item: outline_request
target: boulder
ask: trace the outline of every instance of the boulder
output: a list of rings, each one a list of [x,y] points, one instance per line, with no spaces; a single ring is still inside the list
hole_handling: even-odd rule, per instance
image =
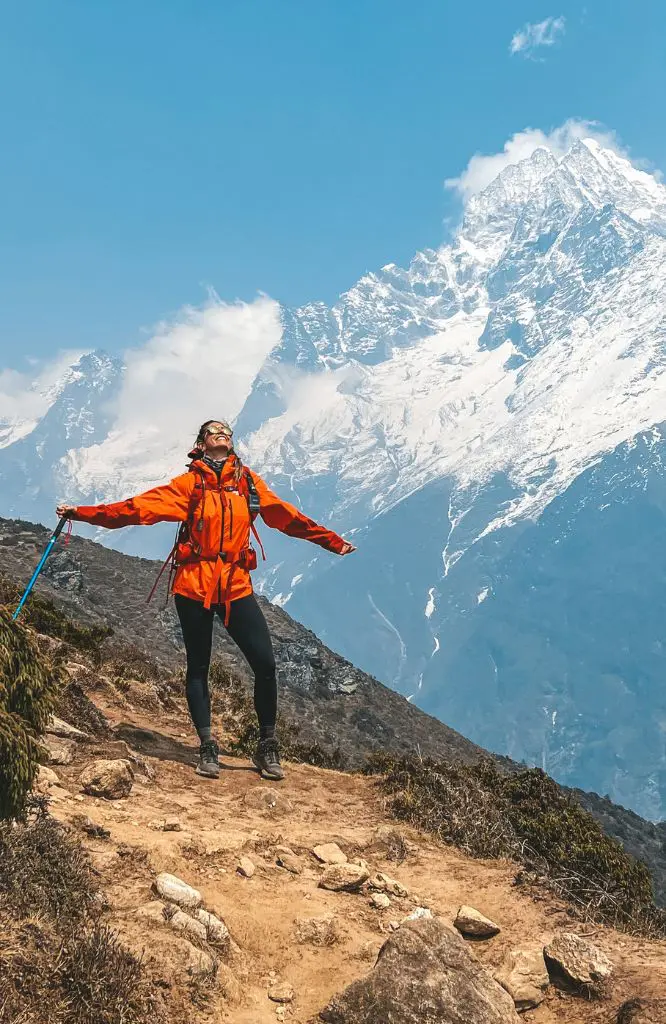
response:
[[[519,1011],[535,1008],[543,1001],[549,984],[549,979],[542,947],[531,949],[516,949],[508,952],[503,963],[495,973],[495,978],[510,995]]]
[[[347,863],[348,858],[336,843],[326,843],[314,847],[312,851],[317,860],[324,864],[343,864]]]
[[[624,1003],[618,1011],[617,1024],[666,1024],[666,998],[651,999],[635,998]]]
[[[501,930],[499,926],[483,915],[476,909],[470,906],[462,905],[459,910],[456,918],[454,924],[457,930],[465,936],[482,939],[490,938],[498,934]]]
[[[90,795],[110,799],[117,799],[127,797],[131,791],[133,783],[134,775],[131,765],[127,760],[107,760],[101,759],[91,763],[84,769],[79,778],[80,784],[84,792]]]
[[[379,892],[374,892],[371,897],[371,904],[378,909],[383,910],[387,909],[391,906],[391,902],[389,898],[385,893]]]
[[[42,794],[46,794],[51,787],[59,785],[60,780],[56,772],[46,766],[40,765],[38,771],[38,775],[35,789]]]
[[[76,744],[73,740],[47,734],[42,739],[42,743],[47,754],[49,763],[52,764],[65,766],[72,763],[76,749]]]
[[[55,736],[76,741],[85,741],[90,738],[87,733],[80,730],[61,719],[55,716],[52,716],[46,728],[46,732]]]
[[[189,938],[194,938],[204,942],[207,940],[207,930],[204,924],[190,916],[190,915],[179,909],[168,918],[169,925],[176,931],[181,932]]]
[[[228,946],[230,942],[230,934],[225,923],[213,914],[200,908],[194,912],[194,918],[205,928],[207,941],[215,945],[224,946]]]
[[[154,888],[157,894],[163,899],[176,904],[185,910],[195,910],[201,905],[202,901],[201,893],[174,875],[167,873],[162,873],[155,879]]]
[[[325,870],[319,882],[320,887],[334,891],[357,891],[368,878],[368,871],[358,865],[342,864],[331,864]]]
[[[575,989],[580,989],[590,994],[602,995],[613,971],[613,965],[604,952],[587,940],[574,933],[560,933],[543,951],[551,980],[560,982],[563,980]]]
[[[471,955],[464,941],[456,931],[437,919],[423,919],[404,923],[382,946],[374,970],[365,978],[355,981],[342,993],[334,998],[319,1017],[327,1024],[387,1024],[423,1024],[426,1020],[431,1024],[516,1024],[519,1020],[511,997]]]
[[[369,880],[369,886],[378,891],[382,891],[400,898],[405,898],[408,894],[408,890],[401,883],[382,872],[378,872]]]
[[[317,917],[296,919],[296,941],[300,944],[309,944],[322,947],[335,945],[339,938],[335,917],[330,915]]]
[[[244,856],[240,858],[237,868],[237,872],[242,876],[248,878],[252,878],[256,870],[255,865],[249,857]]]

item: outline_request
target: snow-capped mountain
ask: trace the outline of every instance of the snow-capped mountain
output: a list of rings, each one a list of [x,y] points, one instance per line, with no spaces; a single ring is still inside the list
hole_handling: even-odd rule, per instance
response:
[[[666,555],[661,541],[666,525],[666,377],[666,188],[618,155],[589,140],[577,142],[561,160],[544,149],[505,170],[465,207],[463,222],[450,245],[419,253],[406,270],[392,264],[365,276],[331,308],[321,303],[281,311],[282,336],[256,375],[235,425],[246,461],[310,514],[355,539],[359,552],[344,561],[271,533],[265,538],[270,560],[259,587],[343,654],[486,747],[541,765],[563,782],[596,789],[650,817],[666,817],[666,664],[661,609],[666,587]],[[110,399],[98,400],[89,382],[77,395],[65,387],[43,419],[0,450],[4,514],[42,517],[42,500],[53,486],[74,500],[120,497],[131,440],[113,428]],[[61,426],[75,402],[98,413],[93,436],[66,437]],[[160,532],[137,531],[122,539],[123,549],[156,555],[169,546]],[[60,431],[47,453],[54,466],[51,478],[32,472],[49,415]],[[182,440],[172,438],[149,474],[157,481],[180,469]],[[106,362],[107,388],[121,389],[122,370]]]

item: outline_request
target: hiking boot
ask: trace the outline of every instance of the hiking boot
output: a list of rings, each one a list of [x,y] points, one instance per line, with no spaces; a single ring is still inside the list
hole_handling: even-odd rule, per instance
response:
[[[284,779],[284,772],[280,764],[279,749],[276,738],[267,738],[259,741],[258,745],[252,759],[256,767],[264,777],[274,780],[280,780]]]
[[[219,749],[217,743],[213,740],[201,742],[199,754],[199,758],[196,769],[197,774],[205,777],[218,779],[220,772],[220,765],[218,759]]]

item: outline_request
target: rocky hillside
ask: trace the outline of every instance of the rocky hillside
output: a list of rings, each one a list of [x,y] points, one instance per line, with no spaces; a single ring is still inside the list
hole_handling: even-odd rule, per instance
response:
[[[575,915],[569,906],[507,861],[471,859],[423,831],[395,820],[375,779],[291,763],[284,783],[267,786],[244,758],[224,751],[222,778],[214,783],[195,776],[183,700],[140,679],[137,668],[114,678],[107,661],[94,674],[94,655],[42,634],[38,645],[70,678],[61,712],[71,721],[52,719],[44,741],[49,764],[41,769],[37,786],[49,811],[22,825],[0,828],[0,1024],[148,1024],[387,1024],[519,1024],[519,1012],[536,1024],[665,1024],[666,944],[618,932]],[[221,735],[226,749],[234,737]]]
[[[489,754],[329,650],[313,634],[294,621],[284,610],[262,600],[275,642],[281,702],[287,718],[298,723],[300,744],[316,743],[341,765],[360,766],[371,750],[449,758],[457,762],[474,763]],[[102,644],[108,653],[122,640],[114,671],[120,681],[114,696],[123,708],[123,663],[131,674],[132,647],[149,654],[157,666],[150,685],[159,687],[159,665],[169,672],[183,662],[178,626],[172,603],[165,609],[163,590],[149,607],[145,601],[159,568],[159,563],[133,558],[74,536],[66,547],[61,543],[51,557],[38,587],[40,593],[51,596],[78,621],[114,630],[114,635]],[[627,850],[650,865],[657,901],[666,907],[666,825],[655,825],[597,795],[577,791],[577,798]],[[42,526],[0,519],[0,544],[3,554],[3,570],[15,581],[27,581],[49,534]],[[247,667],[221,628],[216,639],[221,662],[249,683]],[[131,725],[118,723],[122,735],[140,744],[145,753],[159,753],[150,734],[138,739]],[[500,757],[497,762],[511,771],[519,767]],[[194,740],[190,727],[184,723],[184,737]],[[90,672],[83,672],[83,683],[91,685]]]

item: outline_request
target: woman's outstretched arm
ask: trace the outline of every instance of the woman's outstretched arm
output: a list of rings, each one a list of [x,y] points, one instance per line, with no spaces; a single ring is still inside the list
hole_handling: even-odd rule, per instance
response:
[[[332,531],[318,524],[292,505],[277,496],[255,472],[251,470],[251,475],[257,490],[260,502],[260,514],[268,526],[296,538],[307,540],[337,554],[343,555],[355,550],[354,546]]]
[[[150,525],[164,521],[180,522],[187,518],[194,481],[194,474],[186,473],[175,478],[167,484],[156,487],[131,498],[118,502],[93,506],[58,506],[57,513],[75,520],[110,529],[114,529],[132,525]]]

